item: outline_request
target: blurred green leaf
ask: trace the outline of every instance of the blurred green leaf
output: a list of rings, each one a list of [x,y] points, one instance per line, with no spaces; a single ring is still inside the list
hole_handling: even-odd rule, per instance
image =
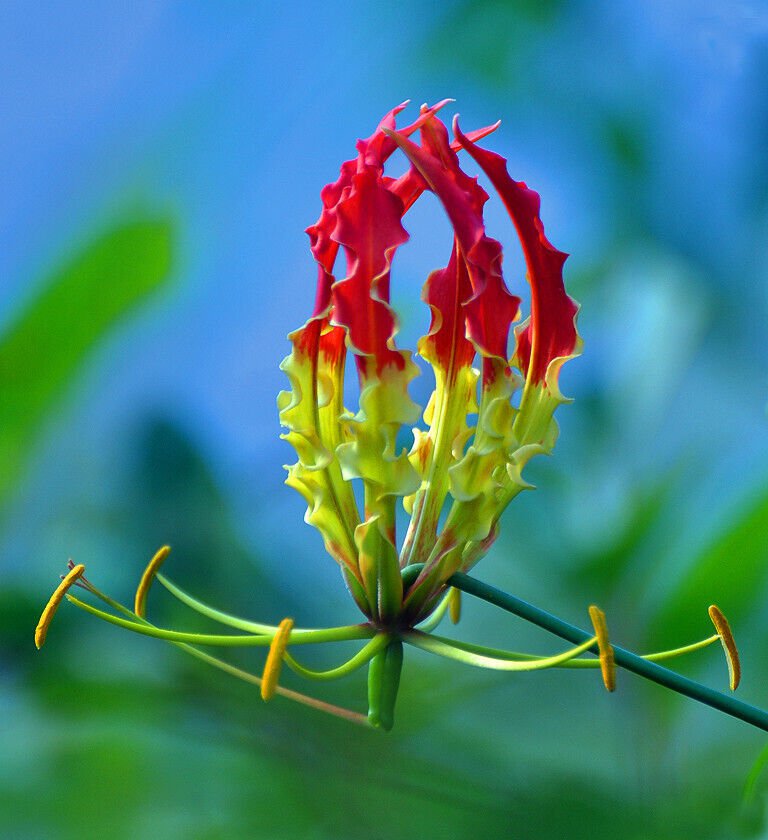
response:
[[[627,500],[627,516],[623,526],[610,533],[608,539],[600,546],[591,551],[583,553],[569,575],[571,582],[589,590],[593,598],[606,598],[612,594],[641,550],[648,544],[660,519],[665,514],[673,486],[672,471],[643,486],[637,487]]]
[[[440,27],[429,45],[431,56],[436,63],[457,66],[479,78],[483,83],[501,87],[516,83],[510,71],[510,63],[520,63],[529,48],[533,37],[554,24],[564,6],[563,0],[466,0],[456,7]]]
[[[104,336],[132,310],[166,282],[170,276],[172,227],[168,219],[144,219],[120,224],[91,242],[67,263],[56,270],[40,285],[40,289],[0,337],[0,505],[7,498],[14,483],[20,476],[36,439],[48,417],[52,414],[73,379]]]
[[[706,547],[691,565],[690,569],[658,611],[656,618],[651,622],[653,643],[660,644],[696,636],[709,626],[706,611],[710,603],[717,603],[731,622],[737,622],[746,616],[762,593],[768,573],[768,543],[766,539],[768,524],[768,487],[764,487],[755,498],[738,510],[730,523],[711,544]]]
[[[743,798],[746,805],[751,804],[755,798],[757,790],[758,783],[768,763],[768,745],[760,751],[760,752],[749,772],[745,781]]]
[[[589,592],[590,598],[607,600],[620,593],[629,578],[629,586],[635,585],[631,579],[633,569],[653,551],[655,536],[660,523],[668,513],[683,467],[681,462],[643,483],[639,483],[629,491],[625,504],[626,515],[620,527],[610,526],[601,530],[602,541],[593,548],[575,554],[568,575],[570,585]]]
[[[229,610],[279,619],[281,610],[299,610],[303,621],[328,621],[319,603],[316,611],[302,607],[300,593],[290,590],[281,595],[270,574],[270,565],[262,554],[269,556],[268,546],[248,547],[241,536],[230,501],[217,483],[208,458],[195,439],[170,418],[148,417],[139,429],[131,455],[120,516],[146,554],[137,556],[137,575],[157,546],[167,543],[174,549],[164,568],[169,576],[184,587]],[[189,608],[181,606],[180,615],[189,620]]]
[[[627,111],[622,113],[606,113],[601,125],[605,138],[606,148],[622,169],[625,175],[641,177],[647,173],[648,165],[647,139],[644,121],[636,114]]]

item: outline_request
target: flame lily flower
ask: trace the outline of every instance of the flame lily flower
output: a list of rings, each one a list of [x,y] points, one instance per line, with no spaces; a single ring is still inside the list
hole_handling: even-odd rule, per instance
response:
[[[395,131],[395,118],[404,105],[387,114],[371,138],[358,142],[357,157],[342,164],[339,180],[323,188],[321,217],[308,231],[319,272],[314,312],[307,323],[290,336],[294,349],[283,365],[292,387],[279,396],[280,417],[299,460],[289,468],[288,483],[306,496],[308,521],[322,532],[327,552],[339,562],[350,592],[368,619],[381,624],[416,623],[429,615],[453,572],[470,570],[495,539],[501,513],[514,496],[527,487],[521,471],[533,455],[551,451],[558,431],[552,415],[563,399],[557,386],[560,367],[581,350],[574,322],[578,307],[563,289],[562,266],[567,256],[549,244],[539,217],[539,195],[508,175],[504,159],[475,143],[497,126],[465,136],[454,121],[454,141],[436,114],[442,104],[427,109],[409,127]],[[446,266],[429,275],[422,295],[431,312],[431,326],[416,348],[433,369],[435,388],[423,416],[427,429],[414,428],[411,452],[396,448],[400,428],[413,425],[421,414],[407,390],[418,371],[410,352],[396,347],[397,318],[390,305],[390,274],[397,249],[407,241],[402,218],[425,191],[433,192],[443,206],[454,231]],[[488,177],[504,203],[523,247],[531,290],[531,315],[516,330],[513,355],[508,357],[509,332],[519,316],[520,299],[508,290],[502,274],[502,245],[486,233],[482,211],[489,195],[459,165],[458,151],[466,151]],[[352,357],[361,389],[357,411],[348,411],[342,403],[348,354]],[[411,163],[410,171],[396,180],[384,175],[385,161],[399,148]],[[412,518],[400,545],[395,532],[396,507],[400,499]],[[401,569],[424,563],[418,577],[404,590]],[[358,510],[351,482],[363,484],[363,510]],[[523,390],[518,409],[511,402],[518,389]],[[449,509],[444,527],[438,528],[443,508]],[[418,129],[422,141],[417,145],[411,138]]]
[[[522,473],[533,456],[552,452],[557,436],[555,410],[565,402],[558,385],[561,366],[582,351],[575,323],[578,307],[565,291],[562,269],[567,256],[548,242],[541,219],[539,195],[509,175],[505,159],[479,145],[499,124],[464,134],[454,118],[451,136],[438,114],[447,101],[422,107],[416,120],[399,130],[395,121],[407,102],[389,111],[369,138],[357,142],[357,155],[342,164],[338,179],[322,189],[320,219],[307,230],[317,272],[314,308],[306,323],[288,336],[293,349],[281,364],[290,386],[278,395],[279,417],[298,459],[288,469],[287,483],[307,501],[306,521],[318,529],[365,621],[357,625],[316,629],[297,628],[289,617],[275,627],[224,613],[189,594],[159,573],[170,548],[160,548],[142,575],[131,610],[98,590],[73,563],[44,610],[35,636],[41,646],[56,608],[63,599],[115,625],[169,641],[204,662],[259,686],[264,701],[278,694],[344,718],[388,730],[392,725],[405,644],[473,665],[507,672],[555,667],[600,668],[606,689],[614,690],[618,665],[768,730],[768,714],[670,672],[655,662],[722,642],[734,690],[741,673],[735,644],[725,616],[714,606],[709,611],[717,633],[685,647],[640,657],[611,644],[605,615],[594,605],[589,610],[593,632],[583,631],[467,575],[495,540],[503,510],[528,484]],[[408,389],[419,372],[411,351],[396,346],[397,318],[390,302],[391,275],[397,250],[409,240],[402,219],[426,191],[435,194],[453,229],[445,266],[430,273],[421,295],[432,317],[415,351],[431,366],[435,387],[424,410],[412,400]],[[514,613],[567,640],[571,647],[555,655],[540,656],[484,647],[437,636],[432,633],[446,612],[459,621],[461,590]],[[520,321],[521,298],[507,288],[502,271],[502,246],[486,232],[483,210],[490,196],[460,165],[460,154],[484,175],[503,204],[522,247],[530,290],[530,314]],[[369,714],[345,710],[279,685],[283,665],[309,680],[336,679],[368,665]],[[238,633],[186,633],[158,627],[146,618],[147,595],[154,580],[192,609]],[[319,673],[300,664],[293,654],[296,645],[342,641],[364,641],[360,650],[340,666]],[[261,675],[242,670],[200,649],[206,646],[267,648],[266,664]],[[386,161],[396,152],[405,156],[410,168],[398,179],[385,174]],[[356,375],[360,394],[355,409],[345,407],[345,376]],[[71,586],[83,588],[111,608],[106,612],[68,593]],[[397,535],[398,505],[411,517],[404,534]],[[400,444],[402,431],[410,426],[414,440],[409,450]]]

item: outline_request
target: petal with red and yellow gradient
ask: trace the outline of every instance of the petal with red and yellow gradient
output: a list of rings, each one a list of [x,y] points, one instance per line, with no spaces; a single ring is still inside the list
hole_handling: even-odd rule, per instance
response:
[[[290,335],[294,350],[281,365],[291,380],[291,390],[280,394],[278,400],[282,422],[289,430],[285,437],[296,449],[300,460],[288,468],[287,483],[302,493],[309,505],[305,519],[320,530],[328,552],[340,562],[347,583],[361,609],[370,614],[370,599],[362,589],[357,545],[355,535],[360,519],[351,484],[342,476],[342,464],[336,451],[351,439],[349,432],[339,421],[348,415],[343,404],[347,327],[332,324],[333,306],[334,267],[341,244],[334,236],[339,220],[339,209],[355,192],[354,178],[362,170],[371,169],[381,181],[384,162],[397,147],[383,132],[383,128],[394,128],[396,115],[406,106],[404,102],[385,116],[371,137],[357,143],[358,157],[342,163],[338,180],[325,186],[321,192],[322,210],[319,220],[307,229],[312,252],[319,267],[313,314],[304,326]],[[442,106],[443,102],[423,112],[415,122],[402,131],[410,134]],[[346,463],[355,461],[354,453],[342,448]],[[364,402],[371,402],[369,393]]]
[[[435,379],[435,388],[424,415],[428,428],[427,434],[417,434],[411,457],[422,478],[419,489],[409,504],[412,516],[401,554],[401,565],[424,562],[435,542],[439,518],[449,490],[448,467],[463,455],[464,447],[471,434],[467,421],[467,415],[477,413],[477,372],[471,367],[477,350],[468,338],[465,306],[474,293],[467,264],[459,242],[455,236],[449,261],[446,267],[431,273],[424,287],[422,297],[430,308],[431,320],[429,331],[419,342],[418,351],[432,366]],[[435,117],[425,121],[421,131],[423,151],[438,160],[457,181],[466,179],[450,146],[445,126]],[[481,208],[485,195],[477,193],[477,205]],[[477,186],[470,182],[468,189]]]
[[[458,141],[482,168],[501,198],[517,231],[525,258],[531,291],[531,312],[529,321],[517,334],[517,345],[514,360],[526,379],[520,411],[516,421],[516,433],[521,445],[551,442],[557,434],[550,428],[554,411],[564,400],[558,386],[559,371],[563,364],[580,353],[581,343],[575,323],[579,305],[564,291],[563,268],[567,255],[554,247],[547,239],[540,216],[540,196],[524,183],[513,180],[508,173],[506,160],[497,154],[481,148],[460,130],[458,122],[454,119],[454,132]]]
[[[507,363],[507,344],[510,327],[518,312],[520,300],[507,290],[501,274],[501,244],[486,235],[482,213],[487,196],[477,182],[461,171],[456,157],[448,144],[446,131],[432,119],[426,131],[426,141],[421,148],[402,137],[392,134],[413,165],[442,203],[454,230],[458,255],[465,265],[472,293],[460,306],[466,337],[483,358],[482,389],[474,440],[458,462],[449,467],[451,494],[455,500],[440,538],[431,544],[432,552],[416,589],[430,579],[433,568],[439,566],[449,577],[451,564],[460,563],[462,540],[487,537],[498,511],[498,496],[506,464],[514,414],[510,401],[517,382]],[[448,562],[446,552],[450,544],[452,560]]]
[[[353,416],[347,415],[342,421],[349,441],[339,445],[336,450],[345,480],[363,479],[366,573],[363,580],[374,619],[382,619],[381,610],[394,601],[401,601],[402,593],[396,549],[395,518],[396,497],[413,493],[420,481],[404,449],[397,451],[397,435],[402,425],[415,423],[420,410],[408,394],[409,382],[419,373],[408,352],[396,349],[394,339],[397,329],[396,316],[389,303],[390,266],[394,251],[408,239],[401,220],[404,211],[402,202],[388,190],[377,167],[366,166],[353,177],[351,193],[337,206],[337,224],[333,237],[344,249],[347,260],[347,276],[333,285],[333,323],[345,328],[348,349],[354,354],[360,383],[359,411]]]

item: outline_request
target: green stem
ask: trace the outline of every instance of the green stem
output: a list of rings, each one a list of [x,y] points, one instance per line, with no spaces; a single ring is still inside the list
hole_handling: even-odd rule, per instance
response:
[[[76,606],[108,622],[140,634],[171,641],[202,645],[238,647],[247,646],[270,646],[274,634],[250,635],[200,634],[167,630],[150,625],[139,624],[136,620],[123,619],[92,606],[68,594],[67,599]],[[369,639],[377,632],[372,628],[362,624],[349,627],[343,627],[312,630],[296,630],[291,633],[290,644],[301,644]]]
[[[324,671],[318,671],[306,668],[299,663],[287,651],[284,655],[284,661],[295,673],[306,678],[317,680],[332,680],[346,676],[363,666],[388,645],[389,641],[387,634],[380,634],[375,637],[358,652],[340,666]]]
[[[741,720],[764,731],[768,731],[768,712],[700,684],[618,646],[613,646],[616,664],[643,677]],[[522,600],[462,573],[456,573],[447,581],[450,585],[518,616],[574,644],[580,644],[590,638],[590,634]]]
[[[394,713],[400,682],[403,660],[403,644],[399,638],[390,639],[386,648],[371,659],[368,674],[368,699],[369,703],[368,720],[372,726],[389,732],[394,724]]]

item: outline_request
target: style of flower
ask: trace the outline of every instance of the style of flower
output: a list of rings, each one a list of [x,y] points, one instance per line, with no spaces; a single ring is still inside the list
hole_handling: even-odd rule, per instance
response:
[[[558,433],[553,413],[565,401],[558,384],[562,364],[581,353],[575,322],[578,306],[564,291],[563,266],[567,255],[552,246],[543,231],[538,194],[508,174],[505,158],[478,145],[499,124],[464,134],[454,118],[452,139],[438,114],[449,100],[423,107],[414,122],[398,131],[395,120],[407,103],[393,109],[321,193],[322,213],[307,231],[318,272],[314,308],[307,322],[289,336],[293,349],[282,365],[291,387],[278,395],[279,417],[297,457],[285,481],[307,500],[306,521],[318,529],[365,621],[358,625],[320,629],[297,629],[290,618],[275,626],[248,621],[215,609],[193,597],[158,572],[170,549],[158,550],[141,578],[132,611],[98,590],[73,563],[43,613],[35,638],[42,645],[54,611],[64,597],[89,612],[131,630],[171,641],[195,657],[259,686],[266,701],[277,693],[351,720],[388,729],[392,726],[405,642],[433,653],[482,667],[518,672],[553,667],[600,668],[606,688],[613,691],[617,664],[768,729],[768,715],[670,672],[653,662],[722,641],[728,659],[733,689],[739,681],[738,657],[728,623],[715,606],[709,611],[717,633],[683,648],[640,657],[611,645],[603,612],[590,606],[591,634],[467,576],[495,540],[503,510],[528,484],[522,473],[533,455],[551,453]],[[435,387],[423,413],[408,392],[419,371],[411,352],[396,346],[397,318],[390,303],[391,274],[397,250],[409,240],[402,219],[426,191],[440,200],[453,232],[445,266],[429,274],[422,293],[432,321],[415,350],[431,366]],[[458,622],[462,590],[521,616],[570,641],[565,652],[545,657],[492,649],[435,636],[433,631],[447,611]],[[480,169],[505,207],[523,250],[530,289],[530,315],[519,324],[521,298],[508,290],[502,273],[502,245],[487,234],[483,214],[489,195],[459,164],[460,152]],[[303,677],[322,680],[344,676],[368,665],[368,715],[341,709],[279,685],[283,663]],[[194,610],[241,633],[237,634],[192,634],[160,628],[146,620],[146,598],[154,579]],[[344,664],[319,673],[300,665],[291,651],[299,644],[362,639],[366,644]],[[199,649],[208,645],[268,647],[263,675],[251,674]],[[356,411],[345,408],[345,376],[355,371],[360,389]],[[399,151],[411,166],[397,179],[384,173],[388,159]],[[69,594],[71,586],[83,587],[113,610],[103,611]],[[400,503],[411,519],[400,540],[396,528]],[[404,427],[412,427],[413,443],[409,451],[400,443]],[[590,650],[599,658],[581,657]]]

